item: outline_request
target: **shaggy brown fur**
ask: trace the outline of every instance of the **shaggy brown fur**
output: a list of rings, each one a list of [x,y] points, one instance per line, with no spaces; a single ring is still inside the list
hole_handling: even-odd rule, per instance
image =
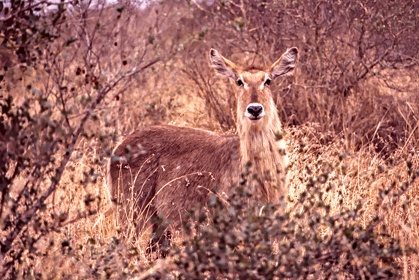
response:
[[[255,195],[262,202],[275,202],[286,195],[286,171],[288,164],[285,142],[282,138],[281,125],[269,86],[270,82],[277,77],[292,74],[298,54],[296,47],[289,50],[266,71],[258,70],[244,70],[222,56],[215,49],[210,51],[211,64],[218,73],[230,77],[237,82],[238,94],[237,117],[238,122],[237,127],[238,135],[221,135],[202,130],[165,125],[145,127],[133,133],[117,146],[109,162],[108,175],[108,185],[112,198],[118,204],[121,218],[133,220],[138,223],[139,230],[151,219],[163,218],[175,227],[179,226],[186,211],[194,207],[205,205],[209,193],[227,193],[237,185],[244,165],[251,162],[255,179],[252,184]],[[129,209],[135,210],[129,213]]]

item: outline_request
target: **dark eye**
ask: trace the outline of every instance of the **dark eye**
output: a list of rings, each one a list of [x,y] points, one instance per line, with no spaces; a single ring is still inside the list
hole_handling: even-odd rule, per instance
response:
[[[237,85],[239,86],[243,86],[244,82],[243,84],[243,81],[240,79],[237,80]]]
[[[264,83],[264,85],[268,85],[269,86],[271,82],[271,79],[267,78]]]

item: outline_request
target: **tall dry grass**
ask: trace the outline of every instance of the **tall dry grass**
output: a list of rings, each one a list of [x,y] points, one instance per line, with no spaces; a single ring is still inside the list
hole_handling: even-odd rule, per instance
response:
[[[310,178],[328,173],[328,182],[333,188],[323,200],[332,207],[332,213],[337,213],[344,207],[352,208],[361,202],[364,212],[359,222],[366,225],[376,214],[376,206],[383,198],[386,205],[382,210],[383,223],[394,238],[401,240],[403,246],[419,249],[419,227],[416,216],[418,211],[419,185],[417,181],[399,198],[381,197],[380,192],[394,183],[401,184],[407,179],[408,161],[416,171],[419,164],[417,140],[406,132],[406,144],[395,148],[383,155],[373,140],[360,145],[351,141],[353,135],[361,132],[348,130],[337,134],[332,132],[323,132],[318,123],[285,127],[291,160],[290,179],[290,206],[305,189]],[[101,277],[129,274],[138,271],[142,275],[152,275],[157,271],[164,272],[171,263],[171,259],[163,261],[164,266],[158,265],[150,271],[145,270],[152,264],[144,252],[149,238],[149,232],[145,231],[139,236],[135,235],[135,226],[116,225],[113,215],[106,212],[111,206],[106,187],[105,176],[106,172],[104,160],[96,149],[94,140],[84,140],[78,144],[75,163],[69,166],[61,185],[50,204],[53,213],[65,213],[70,216],[67,224],[59,232],[47,236],[42,246],[46,246],[46,255],[38,260],[33,270],[47,277]],[[141,120],[141,125],[158,122],[179,124],[202,128],[215,127],[214,121],[206,112],[203,100],[198,96],[191,96],[190,92],[196,92],[195,85],[185,77],[183,82],[185,95],[165,88],[162,100],[169,96],[175,95],[178,103],[176,110],[177,114],[172,111],[166,116],[150,114]],[[132,129],[132,115],[143,115],[148,104],[134,105],[133,107],[125,106],[130,115],[121,119],[120,110],[108,111],[108,117],[118,119],[121,131],[128,131]],[[407,254],[405,258],[395,259],[403,268],[402,275],[404,279],[414,279],[419,265],[417,257]],[[370,92],[371,103],[364,106],[378,105],[383,94],[389,95],[388,91],[379,91],[372,80],[364,91]],[[92,207],[99,211],[97,215],[90,217],[83,216],[87,209],[85,201],[87,195],[95,198]],[[97,181],[91,182],[86,186],[83,182],[95,161],[103,162],[92,172],[97,173]],[[354,108],[377,122],[377,128],[383,118],[376,113]],[[413,101],[409,99],[401,107],[393,107],[398,114],[410,114],[406,110]],[[193,117],[189,114],[183,124],[179,121],[186,116],[183,112],[190,110],[192,105],[200,113]],[[180,244],[182,240],[175,236],[175,243]],[[362,131],[363,125],[359,123],[355,126]],[[304,104],[304,95],[299,100]],[[53,245],[50,240],[55,240]]]

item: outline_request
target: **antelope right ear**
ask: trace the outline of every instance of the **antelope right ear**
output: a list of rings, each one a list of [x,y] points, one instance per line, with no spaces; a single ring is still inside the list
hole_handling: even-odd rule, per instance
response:
[[[287,76],[292,75],[295,68],[295,65],[298,58],[298,49],[295,47],[288,49],[287,50],[270,68],[270,74],[273,80],[274,78],[281,76]]]
[[[210,54],[210,58],[211,66],[215,69],[217,73],[231,78],[236,81],[238,77],[237,72],[238,68],[234,63],[227,59],[222,56],[217,50],[213,49],[211,49],[209,53]]]

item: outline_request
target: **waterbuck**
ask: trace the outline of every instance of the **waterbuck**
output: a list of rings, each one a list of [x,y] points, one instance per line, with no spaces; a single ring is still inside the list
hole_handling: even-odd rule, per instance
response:
[[[115,149],[108,165],[108,185],[112,199],[117,205],[120,218],[133,220],[140,230],[145,224],[151,222],[155,234],[159,230],[155,220],[162,219],[167,221],[174,227],[179,227],[186,211],[194,207],[205,204],[210,193],[228,193],[233,188],[238,185],[243,166],[250,162],[256,178],[253,189],[256,198],[263,202],[276,202],[287,194],[286,175],[288,161],[285,142],[282,136],[281,124],[270,88],[270,83],[278,77],[292,74],[298,55],[297,48],[290,48],[280,58],[267,69],[249,68],[242,68],[225,58],[215,49],[210,49],[210,63],[217,73],[228,77],[235,81],[237,89],[237,134],[223,135],[204,130],[165,125],[143,127],[129,135]]]

